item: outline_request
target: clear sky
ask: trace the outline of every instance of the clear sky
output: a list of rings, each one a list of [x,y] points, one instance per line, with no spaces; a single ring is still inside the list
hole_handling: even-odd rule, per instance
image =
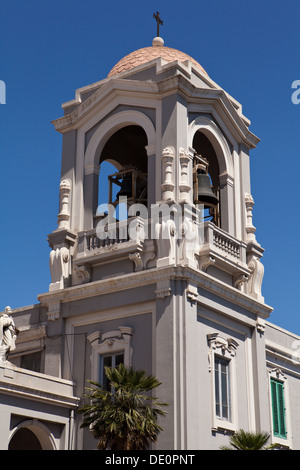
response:
[[[0,311],[8,304],[13,308],[35,304],[39,293],[47,292],[50,283],[48,234],[57,228],[58,200],[62,136],[54,130],[51,120],[62,116],[61,104],[74,98],[76,89],[105,78],[113,66],[125,55],[139,48],[151,45],[157,29],[152,13],[159,10],[164,23],[160,31],[166,45],[185,52],[195,58],[205,69],[210,77],[243,105],[243,112],[251,121],[251,131],[262,140],[251,153],[252,194],[255,200],[253,222],[257,229],[257,240],[266,250],[263,259],[265,270],[263,293],[266,302],[275,309],[269,321],[300,335],[299,256],[300,219],[298,207],[300,162],[300,106],[292,103],[292,82],[300,79],[300,4],[299,0],[280,1],[276,0],[216,0],[212,1],[190,0],[186,2],[175,0],[138,1],[56,0],[49,2],[38,0],[0,0],[0,79],[6,83],[6,104],[0,104],[0,176],[1,225],[0,240]]]

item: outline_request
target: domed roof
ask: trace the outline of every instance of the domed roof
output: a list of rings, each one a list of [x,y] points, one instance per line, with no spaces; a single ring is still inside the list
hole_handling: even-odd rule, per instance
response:
[[[183,62],[189,60],[195,65],[203,72],[207,74],[201,65],[195,60],[191,57],[185,53],[175,49],[167,47],[164,47],[164,42],[161,37],[154,38],[152,43],[152,47],[147,47],[139,49],[127,55],[118,62],[113,68],[108,75],[108,78],[131,69],[152,60],[160,57],[166,61],[171,62],[177,60]]]

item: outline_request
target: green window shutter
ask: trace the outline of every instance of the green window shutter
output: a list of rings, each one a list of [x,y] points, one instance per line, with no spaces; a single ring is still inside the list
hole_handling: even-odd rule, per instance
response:
[[[273,432],[276,437],[286,438],[285,410],[284,401],[284,388],[283,383],[275,379],[271,379],[271,394],[272,404],[273,426]]]
[[[275,381],[271,379],[271,394],[272,404],[273,424],[273,432],[275,436],[278,436],[279,432],[279,428],[278,411],[277,402],[276,383]]]
[[[283,383],[277,383],[278,393],[278,398],[279,418],[279,425],[280,429],[279,430],[280,436],[286,438],[286,434],[285,417],[285,413],[284,394],[284,388]]]

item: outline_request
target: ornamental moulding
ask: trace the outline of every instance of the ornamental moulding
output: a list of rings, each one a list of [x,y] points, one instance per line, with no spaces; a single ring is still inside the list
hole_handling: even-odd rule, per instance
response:
[[[76,99],[62,105],[66,109],[70,106],[77,106],[71,113],[52,121],[52,123],[57,131],[63,133],[80,126],[80,121],[93,109],[95,109],[99,104],[102,108],[104,102],[109,100],[110,95],[114,97],[117,95],[121,103],[123,97],[129,96],[136,97],[137,92],[145,97],[149,96],[152,100],[157,99],[161,99],[162,94],[171,92],[181,91],[188,99],[192,99],[196,103],[205,100],[206,104],[211,103],[218,113],[226,118],[229,116],[230,121],[233,126],[235,131],[250,148],[254,148],[258,144],[259,140],[254,134],[250,132],[247,123],[247,118],[242,115],[241,110],[237,111],[237,102],[232,98],[213,82],[210,84],[211,88],[207,89],[197,88],[185,77],[177,65],[177,72],[174,67],[175,76],[167,78],[155,83],[118,78],[105,79],[95,84],[82,89],[83,93],[94,87],[95,90],[89,98],[82,102],[80,90],[76,91]]]
[[[226,357],[235,357],[238,344],[234,339],[229,337],[227,338],[222,337],[219,333],[212,333],[207,335],[207,338],[209,346],[209,371],[213,370],[212,369],[213,357],[213,352],[216,352]]]
[[[230,286],[222,283],[203,272],[201,272],[190,267],[163,266],[158,268],[135,272],[130,275],[124,275],[118,276],[112,279],[106,279],[64,289],[58,291],[41,294],[37,298],[42,304],[47,305],[54,301],[60,301],[67,302],[95,296],[113,292],[118,288],[118,290],[139,288],[143,285],[148,285],[155,284],[166,279],[175,279],[180,278],[191,282],[195,285],[207,289],[214,294],[246,309],[250,312],[263,318],[268,318],[273,309],[269,306]]]
[[[233,357],[235,356],[238,345],[237,341],[236,341],[230,337],[226,339],[222,337],[219,333],[212,333],[207,335],[208,342],[210,347],[215,350],[216,350],[220,349],[224,355],[226,351],[227,352]]]

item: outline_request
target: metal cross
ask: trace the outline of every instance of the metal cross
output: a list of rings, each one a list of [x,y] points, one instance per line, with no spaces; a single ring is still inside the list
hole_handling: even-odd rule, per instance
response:
[[[153,18],[155,18],[157,23],[157,37],[159,37],[159,26],[160,24],[163,25],[163,22],[160,17],[160,14],[157,10],[155,15],[155,13],[153,13]]]

